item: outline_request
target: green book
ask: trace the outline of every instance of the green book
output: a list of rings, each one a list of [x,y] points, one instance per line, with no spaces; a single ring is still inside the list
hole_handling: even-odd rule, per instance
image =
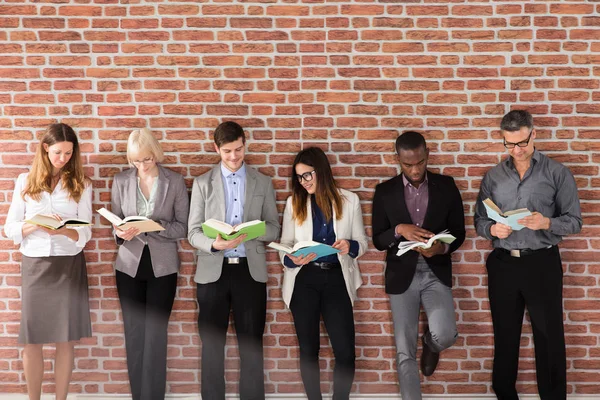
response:
[[[247,234],[246,241],[262,236],[266,233],[266,225],[264,221],[256,220],[250,221],[237,225],[235,228],[227,223],[213,219],[209,219],[202,224],[202,228],[205,235],[210,238],[216,239],[218,233],[224,240],[232,240],[244,234]]]

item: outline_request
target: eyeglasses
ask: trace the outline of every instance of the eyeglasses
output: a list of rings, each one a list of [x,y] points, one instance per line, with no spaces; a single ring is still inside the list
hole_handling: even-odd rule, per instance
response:
[[[516,146],[523,148],[528,146],[528,145],[530,141],[533,130],[533,128],[532,128],[526,140],[521,141],[516,143],[508,142],[504,139],[504,147],[508,149],[512,149]]]
[[[142,164],[147,165],[153,162],[153,157],[147,157],[142,160],[134,160],[133,159],[132,164],[138,166]]]
[[[296,174],[296,176],[299,182],[302,183],[303,178],[306,182],[314,180],[313,179],[313,173],[314,175],[316,171],[314,169],[313,171],[302,173],[304,174]]]

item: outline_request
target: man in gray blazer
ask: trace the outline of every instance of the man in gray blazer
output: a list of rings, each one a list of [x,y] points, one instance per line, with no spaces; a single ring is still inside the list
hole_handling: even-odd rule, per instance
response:
[[[201,399],[214,400],[225,400],[224,361],[224,351],[230,311],[232,311],[240,354],[240,376],[239,391],[241,400],[264,399],[263,345],[262,340],[266,316],[266,284],[267,278],[265,242],[277,240],[280,230],[279,218],[271,179],[245,164],[245,137],[242,127],[231,121],[219,124],[214,133],[215,149],[221,159],[219,165],[194,180],[188,224],[188,240],[196,250],[197,265],[195,277],[199,309],[198,324],[202,342],[201,377]],[[223,221],[233,226],[250,220],[262,220],[266,222],[266,233],[261,237],[244,242],[245,234],[229,242],[219,236],[215,239],[207,238],[202,229],[202,223],[211,218]]]

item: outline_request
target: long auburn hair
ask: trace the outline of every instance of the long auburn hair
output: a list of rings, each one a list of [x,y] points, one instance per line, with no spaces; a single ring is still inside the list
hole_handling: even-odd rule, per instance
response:
[[[315,194],[316,202],[328,222],[333,218],[333,209],[335,212],[337,221],[342,218],[343,210],[343,200],[332,173],[331,167],[326,155],[319,147],[310,147],[299,152],[295,158],[292,168],[291,189],[292,187],[292,217],[301,225],[307,218],[307,202],[309,198],[309,194],[298,181],[295,168],[297,164],[303,164],[314,167],[317,181],[317,188]]]
[[[73,146],[72,154],[69,162],[62,167],[60,173],[63,185],[67,190],[71,198],[78,203],[86,186],[91,181],[84,174],[77,137],[73,129],[68,125],[61,123],[56,123],[48,126],[45,132],[41,138],[35,155],[30,173],[28,174],[26,186],[22,193],[22,197],[28,196],[37,201],[41,199],[41,192],[52,193],[52,175],[53,167],[50,161],[48,153],[44,148],[44,144],[51,146],[57,143],[64,142],[71,142]]]

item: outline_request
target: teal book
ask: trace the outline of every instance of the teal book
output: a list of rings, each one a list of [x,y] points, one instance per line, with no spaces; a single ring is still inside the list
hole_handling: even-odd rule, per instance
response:
[[[234,227],[224,222],[213,219],[209,219],[202,224],[202,228],[205,235],[210,238],[216,239],[218,233],[224,240],[231,240],[235,239],[241,235],[247,234],[245,241],[251,240],[264,235],[266,232],[266,224],[264,221],[256,220],[245,222]]]
[[[510,226],[513,230],[517,231],[522,229],[525,227],[516,221],[533,214],[529,210],[525,208],[509,211],[503,213],[497,205],[489,198],[488,198],[483,201],[487,214],[488,218],[505,225]]]
[[[317,256],[315,259],[326,256],[339,253],[339,250],[331,246],[313,241],[301,241],[296,243],[293,247],[289,247],[279,243],[271,242],[266,246],[293,256],[305,256],[314,252]]]

